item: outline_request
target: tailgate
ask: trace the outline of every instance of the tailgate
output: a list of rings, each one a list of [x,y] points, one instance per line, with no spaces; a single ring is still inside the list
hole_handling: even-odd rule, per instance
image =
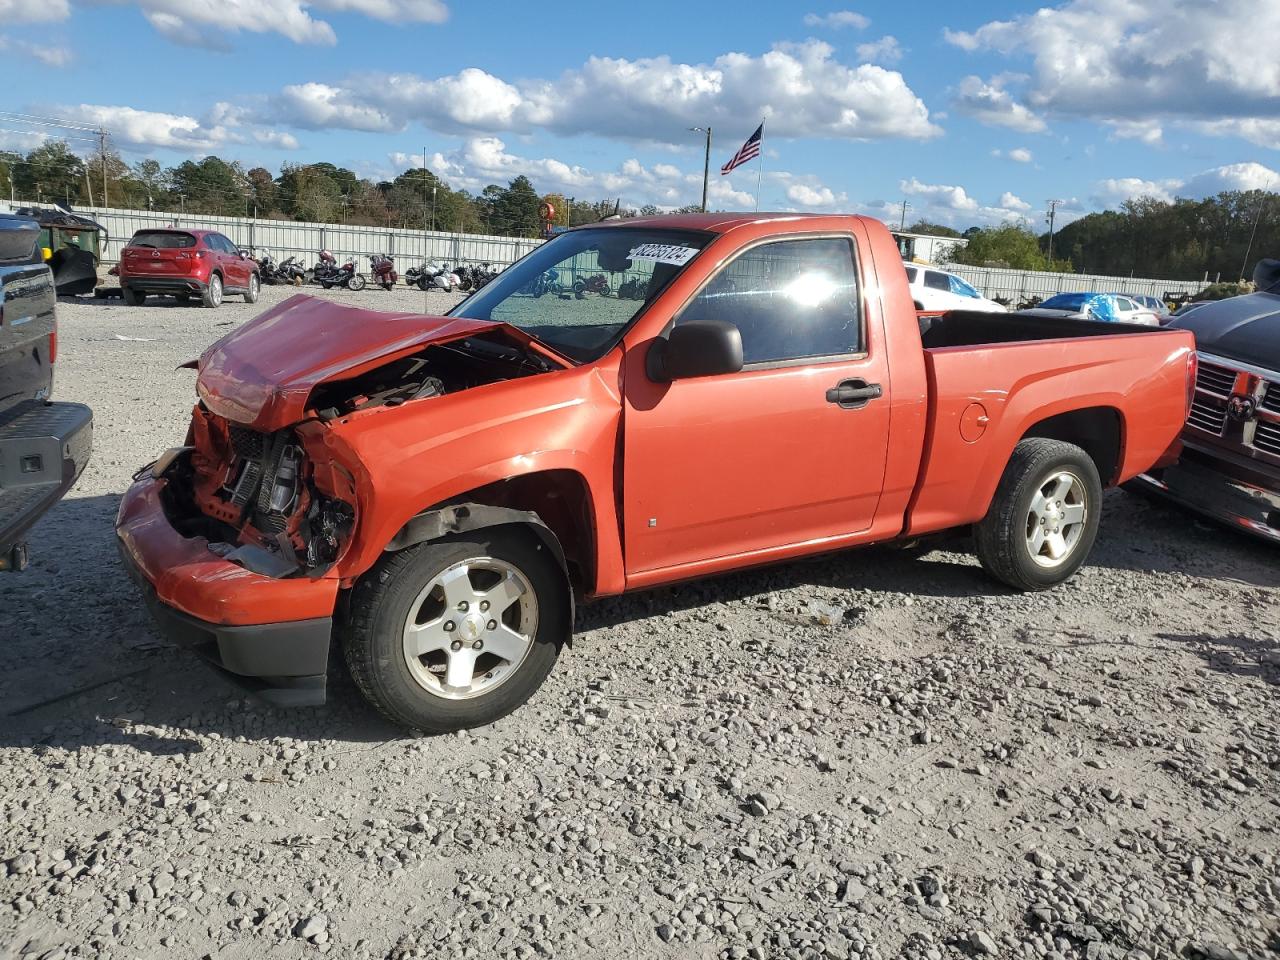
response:
[[[50,271],[44,264],[25,263],[20,265],[0,265],[0,413],[27,399],[47,396],[52,382],[51,352],[54,333],[56,296]]]

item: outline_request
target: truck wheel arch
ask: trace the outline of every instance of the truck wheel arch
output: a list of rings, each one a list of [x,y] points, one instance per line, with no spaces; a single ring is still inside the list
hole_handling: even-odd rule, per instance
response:
[[[1115,485],[1122,465],[1125,436],[1125,426],[1122,411],[1110,406],[1094,406],[1059,413],[1039,421],[1027,429],[1019,439],[1036,438],[1053,439],[1073,444],[1084,450],[1094,462],[1104,488]]]
[[[466,492],[420,512],[408,520],[384,547],[384,552],[398,551],[419,543],[456,533],[503,525],[521,525],[527,527],[555,556],[572,590],[583,596],[594,594],[597,574],[595,512],[587,480],[573,470],[549,470],[521,475]]]

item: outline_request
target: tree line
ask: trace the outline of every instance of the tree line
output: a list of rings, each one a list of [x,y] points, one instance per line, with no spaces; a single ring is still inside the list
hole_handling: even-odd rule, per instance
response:
[[[530,237],[542,234],[541,203],[550,201],[557,211],[556,224],[568,226],[594,222],[614,213],[626,216],[657,214],[655,206],[625,207],[617,201],[581,201],[554,193],[540,193],[527,176],[517,176],[506,185],[490,184],[477,193],[454,189],[430,170],[410,167],[390,180],[375,181],[330,163],[284,164],[277,175],[261,166],[248,168],[212,155],[166,168],[152,158],[128,165],[113,150],[81,158],[60,141],[49,141],[25,154],[0,151],[0,191],[21,200],[62,201],[74,206],[103,205],[103,186],[108,206],[225,215]],[[1210,198],[1165,200],[1147,197],[1125,201],[1119,209],[1091,213],[1060,228],[1053,237],[1051,259],[1048,231],[1037,234],[1025,225],[1009,224],[960,232],[941,224],[918,220],[907,232],[964,237],[969,244],[952,252],[953,262],[1027,269],[1187,280],[1248,277],[1257,259],[1280,254],[1280,194],[1255,190],[1224,192]]]
[[[1280,194],[1261,190],[1227,191],[1203,199],[1142,197],[1124,201],[1118,209],[1091,213],[1062,227],[1053,234],[1051,261],[1048,231],[1037,235],[1024,225],[1008,224],[984,229],[973,227],[963,233],[922,221],[907,229],[912,232],[965,237],[969,245],[952,251],[952,262],[958,263],[1117,276],[1131,276],[1194,281],[1203,279],[1229,281],[1249,278],[1258,259],[1280,256]]]
[[[555,223],[566,226],[595,222],[615,212],[626,217],[658,213],[656,206],[622,207],[618,201],[582,201],[556,194],[540,194],[526,175],[517,176],[505,186],[493,184],[476,193],[454,189],[427,168],[408,168],[391,180],[375,181],[330,163],[284,164],[276,176],[264,167],[247,168],[212,155],[166,168],[152,158],[128,165],[113,150],[81,159],[61,141],[50,141],[26,153],[0,152],[0,191],[14,199],[66,203],[74,207],[105,205],[118,208],[172,210],[188,213],[392,227],[528,237],[542,234],[541,204],[551,201],[556,211]]]

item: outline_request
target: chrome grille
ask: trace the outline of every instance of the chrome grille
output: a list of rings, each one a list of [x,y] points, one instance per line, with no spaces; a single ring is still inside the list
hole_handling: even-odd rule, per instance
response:
[[[1280,381],[1276,382],[1271,382],[1267,387],[1260,405],[1262,409],[1274,413],[1280,414]]]
[[[1258,449],[1269,454],[1280,456],[1280,422],[1258,421],[1252,444]]]
[[[1196,386],[1198,390],[1209,391],[1228,398],[1233,393],[1236,376],[1236,371],[1219,365],[1208,363],[1202,360],[1199,365],[1199,369]]]
[[[1197,396],[1192,404],[1188,418],[1188,424],[1216,435],[1221,435],[1226,422],[1226,402],[1213,397],[1205,396]]]

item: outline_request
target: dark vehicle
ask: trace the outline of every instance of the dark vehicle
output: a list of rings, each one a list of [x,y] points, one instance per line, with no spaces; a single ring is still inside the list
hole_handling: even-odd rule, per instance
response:
[[[52,271],[45,265],[39,241],[40,225],[32,219],[0,215],[0,571],[19,570],[26,566],[27,549],[23,538],[31,526],[69,490],[86,466],[92,445],[92,415],[89,408],[79,403],[50,403],[56,347],[55,289]]]
[[[101,247],[108,237],[106,229],[95,220],[73,212],[69,207],[58,205],[53,208],[21,208],[16,211],[17,216],[33,218],[40,226],[39,246],[47,253],[47,260],[53,273],[57,296],[72,296],[93,293],[96,286]]]
[[[203,306],[213,308],[220,306],[226,294],[242,295],[247,303],[257,303],[261,281],[257,262],[221,233],[208,230],[144,229],[136,232],[123,251],[117,268],[124,302],[132,306],[142,305],[150,294],[175,296],[182,303],[198,297]]]
[[[277,282],[290,284],[295,286],[300,285],[306,280],[306,270],[295,256],[290,256],[280,263],[275,271]]]
[[[1165,326],[1195,333],[1199,365],[1188,421],[1182,436],[1184,448],[1177,465],[1143,474],[1134,484],[1141,489],[1152,490],[1238,529],[1280,544],[1280,260],[1262,260],[1253,274],[1257,293],[1198,304],[1191,310],[1178,310]]]

